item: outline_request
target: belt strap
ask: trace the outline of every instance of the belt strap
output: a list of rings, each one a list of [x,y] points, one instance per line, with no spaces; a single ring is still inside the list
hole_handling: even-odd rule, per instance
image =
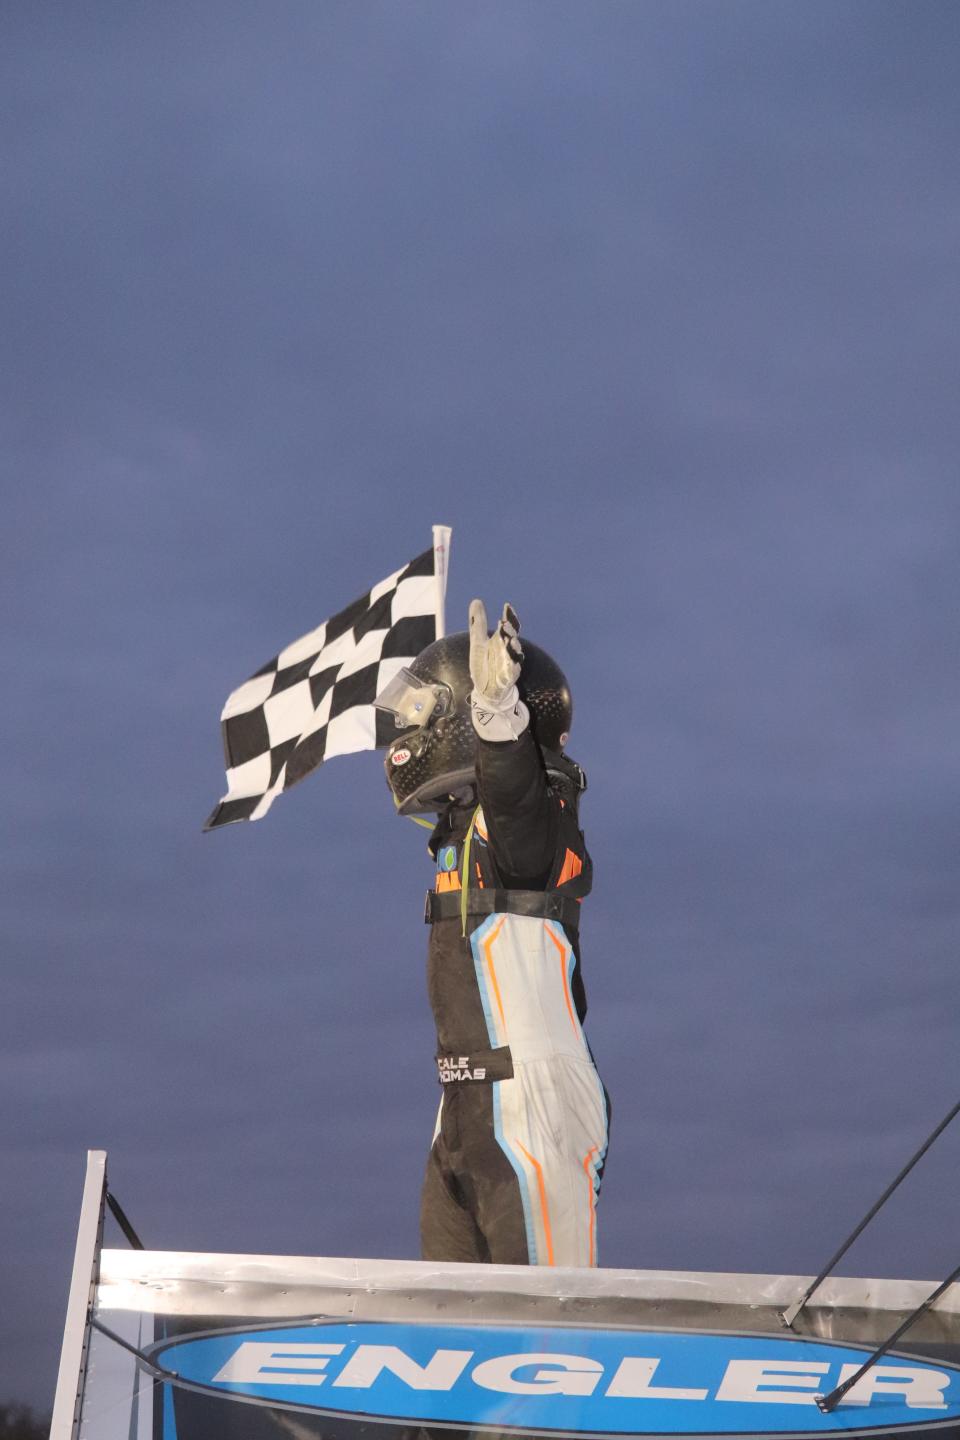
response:
[[[438,1078],[442,1085],[460,1082],[490,1082],[512,1078],[514,1074],[510,1046],[504,1046],[492,1050],[474,1051],[467,1055],[456,1053],[437,1055]]]
[[[492,888],[470,889],[465,912],[471,916],[486,916],[496,913],[508,913],[557,920],[569,930],[578,931],[581,911],[579,901],[557,891],[532,891]],[[463,901],[461,893],[427,891],[424,918],[429,925],[441,920],[460,918]]]

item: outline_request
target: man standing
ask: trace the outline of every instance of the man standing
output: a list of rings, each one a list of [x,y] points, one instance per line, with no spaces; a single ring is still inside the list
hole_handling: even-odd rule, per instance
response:
[[[427,896],[429,994],[436,1024],[442,1099],[420,1203],[422,1255],[429,1260],[585,1266],[596,1264],[596,1203],[607,1146],[608,1102],[583,1032],[586,1004],[579,959],[579,907],[590,888],[591,866],[577,818],[584,773],[564,754],[572,713],[569,689],[559,666],[539,647],[519,644],[519,621],[509,605],[490,637],[483,603],[470,604],[469,631],[430,644],[376,699],[402,730],[386,751],[387,778],[400,814],[437,814],[428,847],[437,864],[435,888]]]

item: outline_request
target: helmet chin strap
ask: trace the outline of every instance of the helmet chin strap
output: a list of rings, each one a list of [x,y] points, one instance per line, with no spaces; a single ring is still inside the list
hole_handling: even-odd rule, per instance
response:
[[[460,787],[442,797],[436,797],[435,811],[437,819],[450,808],[467,808],[474,809],[477,805],[477,793],[475,784],[468,784]],[[434,829],[436,824],[436,819],[427,819],[419,815],[409,814],[404,817],[425,828]]]

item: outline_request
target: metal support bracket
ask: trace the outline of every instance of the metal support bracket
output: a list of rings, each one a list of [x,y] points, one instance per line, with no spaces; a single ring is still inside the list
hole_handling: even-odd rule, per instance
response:
[[[76,1440],[85,1380],[92,1305],[99,1274],[106,1190],[106,1150],[87,1151],[87,1165],[56,1390],[49,1440]]]

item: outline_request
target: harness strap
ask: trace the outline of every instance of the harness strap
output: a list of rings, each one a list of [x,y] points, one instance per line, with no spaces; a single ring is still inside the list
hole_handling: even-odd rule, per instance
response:
[[[432,924],[442,920],[472,916],[486,916],[496,913],[511,913],[559,921],[568,930],[578,931],[582,907],[577,900],[557,890],[539,891],[528,891],[513,889],[470,889],[464,907],[464,895],[468,893],[427,891],[424,916],[425,923]]]

